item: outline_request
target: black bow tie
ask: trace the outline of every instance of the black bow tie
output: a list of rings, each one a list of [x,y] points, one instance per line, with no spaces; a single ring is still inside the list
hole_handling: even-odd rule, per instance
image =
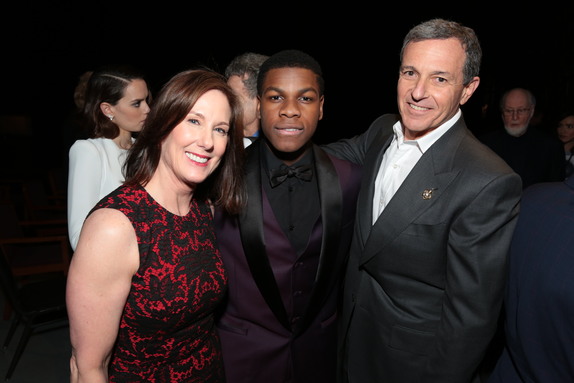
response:
[[[313,172],[310,165],[303,165],[295,167],[289,167],[283,165],[278,169],[274,169],[270,170],[270,183],[273,188],[285,181],[289,177],[296,177],[302,180],[307,181],[311,181]]]

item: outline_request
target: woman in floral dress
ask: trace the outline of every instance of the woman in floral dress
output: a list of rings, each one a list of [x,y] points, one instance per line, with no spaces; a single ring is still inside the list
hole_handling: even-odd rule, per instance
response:
[[[245,198],[241,176],[243,152],[241,114],[238,102],[222,76],[209,70],[188,70],[176,75],[164,86],[155,100],[144,126],[126,161],[126,182],[97,203],[86,219],[70,266],[67,293],[72,348],[71,365],[71,382],[225,382],[219,340],[214,323],[214,311],[225,294],[227,280],[212,227],[213,204],[220,205],[231,212],[239,211]]]

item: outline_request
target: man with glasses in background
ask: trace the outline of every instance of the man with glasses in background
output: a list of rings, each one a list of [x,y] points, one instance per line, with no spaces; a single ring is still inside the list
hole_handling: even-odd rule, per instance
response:
[[[512,169],[521,176],[524,189],[534,183],[560,181],[564,179],[564,168],[563,149],[558,139],[543,131],[531,125],[531,120],[535,113],[536,99],[531,91],[521,88],[514,88],[507,91],[502,95],[500,105],[504,129],[498,129],[483,136],[481,140],[505,160]]]

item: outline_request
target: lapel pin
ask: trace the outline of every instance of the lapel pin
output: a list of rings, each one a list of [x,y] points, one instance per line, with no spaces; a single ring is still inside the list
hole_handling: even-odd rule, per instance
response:
[[[422,197],[424,200],[428,200],[432,198],[432,194],[435,189],[436,191],[436,188],[431,188],[433,189],[425,189],[422,193]]]

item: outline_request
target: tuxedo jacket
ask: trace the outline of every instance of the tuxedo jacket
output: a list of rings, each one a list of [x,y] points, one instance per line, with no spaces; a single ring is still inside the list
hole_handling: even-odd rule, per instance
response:
[[[239,216],[231,216],[216,212],[215,222],[219,246],[228,275],[228,298],[223,312],[217,321],[228,383],[278,383],[282,382],[307,383],[334,383],[336,372],[336,346],[338,307],[340,300],[341,281],[352,236],[356,203],[361,175],[359,166],[330,156],[317,146],[313,146],[315,162],[313,171],[318,183],[321,213],[312,230],[310,239],[304,252],[298,256],[276,219],[261,182],[269,182],[267,176],[260,173],[265,140],[260,138],[247,148],[246,181],[248,192],[247,206]]]
[[[511,245],[509,260],[509,276],[504,304],[506,317],[505,331],[506,339],[505,348],[490,378],[489,383],[520,383],[525,382],[558,383],[574,382],[574,333],[572,324],[574,317],[574,175],[564,182],[542,183],[530,186],[523,193],[520,215]]]
[[[396,115],[383,115],[376,120],[364,134],[328,145],[329,152],[363,165],[363,179],[357,205],[357,216],[344,287],[342,316],[341,381],[356,383],[374,382],[397,383],[463,383],[475,381],[478,367],[497,328],[505,284],[507,255],[519,208],[522,180],[496,154],[477,140],[467,128],[462,117],[424,153],[373,225],[372,208],[375,179],[385,151],[391,142]]]

